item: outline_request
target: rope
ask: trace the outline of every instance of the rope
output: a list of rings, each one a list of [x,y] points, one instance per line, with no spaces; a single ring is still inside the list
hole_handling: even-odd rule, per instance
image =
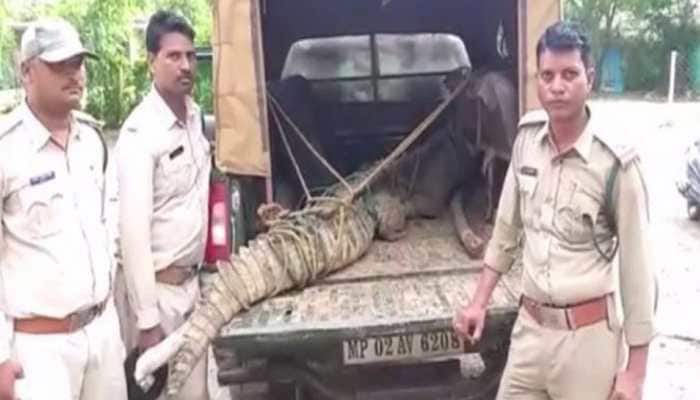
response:
[[[337,214],[329,219],[321,214],[318,205],[293,213],[284,218],[275,222],[266,236],[269,246],[275,250],[275,257],[281,268],[295,285],[304,286],[314,278],[334,268],[338,262],[342,262],[348,258],[353,251],[353,246],[360,245],[346,240],[346,236],[353,235],[347,229],[360,230],[361,226],[360,221],[356,221],[361,211],[354,205],[341,202],[336,199],[322,201],[320,206],[327,201],[331,203]]]
[[[275,107],[297,135],[312,153],[340,183],[344,185],[348,192],[342,199],[345,203],[351,202],[356,196],[367,188],[388,166],[396,161],[414,143],[441,114],[444,110],[467,86],[468,80],[463,80],[450,94],[444,101],[440,104],[385,158],[364,179],[358,186],[353,188],[328,162],[323,156],[319,154],[313,146],[306,138],[300,130],[287,114],[272,94],[268,91],[268,97],[274,109]],[[304,189],[307,193],[307,197],[311,199],[308,189],[304,182]],[[299,169],[293,156],[292,158],[296,169]],[[281,126],[276,116],[277,124]],[[284,135],[281,130],[281,134],[284,139]],[[289,146],[287,150],[291,153]]]
[[[307,203],[302,212],[287,215],[275,222],[268,232],[259,236],[249,243],[248,251],[242,251],[221,264],[218,276],[187,322],[181,329],[181,339],[168,339],[177,346],[168,356],[157,358],[164,360],[171,358],[172,366],[169,370],[168,396],[178,392],[200,357],[205,354],[207,346],[227,321],[250,306],[283,290],[305,286],[318,277],[350,264],[366,252],[371,243],[376,226],[371,204],[366,197],[357,198],[351,205],[336,198]],[[323,195],[334,196],[342,189],[340,184],[336,184]],[[352,179],[361,178],[366,171],[354,174]]]
[[[463,91],[469,80],[463,80],[457,87],[445,100],[422,121],[384,160],[356,187],[352,190],[349,196],[351,200],[361,192],[376,179],[378,175],[406,151],[426,130],[452,101]]]
[[[309,198],[311,197],[310,191],[299,166],[295,156],[292,151],[291,147],[286,136],[286,133],[278,116],[278,112],[275,107],[271,107],[273,117],[279,130],[279,132],[286,150],[289,155],[296,173],[305,193],[306,197]]]
[[[414,164],[414,168],[412,172],[411,177],[407,191],[404,195],[406,197],[401,200],[407,200],[413,194],[417,180],[418,174],[420,168],[422,157],[421,159],[420,154],[416,157],[416,161]],[[399,178],[400,180],[400,175]]]
[[[298,136],[311,152],[322,164],[337,180],[345,186],[347,190],[351,192],[352,188],[344,178],[333,167],[314,147],[307,139],[298,127],[284,110],[272,93],[268,91],[267,93],[271,104],[275,107],[285,120],[292,128],[296,135]]]
[[[327,188],[321,196],[311,198],[303,209],[290,211],[281,218],[271,222],[268,232],[257,239],[265,241],[275,254],[267,254],[274,258],[264,263],[269,264],[278,264],[295,285],[304,285],[316,277],[337,268],[339,264],[346,264],[348,259],[362,247],[366,247],[371,241],[375,227],[367,228],[367,218],[372,219],[372,205],[363,198],[359,198],[350,203],[342,199],[336,194],[344,189],[339,183]],[[347,177],[349,182],[357,182],[367,174],[368,170],[361,170]]]

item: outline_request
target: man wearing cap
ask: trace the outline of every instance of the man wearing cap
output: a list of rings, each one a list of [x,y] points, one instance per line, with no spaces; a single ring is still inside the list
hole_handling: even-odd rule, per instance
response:
[[[594,73],[589,39],[575,23],[559,22],[549,27],[538,42],[536,51],[538,97],[544,109],[526,114],[521,121],[504,185],[492,237],[484,257],[485,266],[476,292],[455,316],[454,329],[474,343],[482,336],[487,303],[501,275],[507,273],[522,251],[522,294],[519,313],[513,329],[507,363],[496,398],[504,400],[641,400],[646,371],[649,344],[654,336],[654,264],[647,193],[638,155],[632,148],[620,142],[608,121],[603,121],[585,104],[593,83]]]
[[[22,37],[20,54],[22,82],[26,93],[25,101],[0,121],[0,400],[28,399],[37,400],[110,399],[121,400],[127,398],[123,372],[124,348],[118,336],[118,321],[110,293],[112,271],[104,218],[104,169],[106,153],[93,119],[76,111],[85,89],[85,57],[95,57],[84,48],[75,29],[64,20],[39,20],[29,26]]]
[[[182,324],[193,308],[199,295],[197,269],[203,260],[207,226],[208,190],[211,165],[209,145],[202,132],[200,110],[191,97],[196,67],[193,30],[185,19],[169,11],[158,11],[150,18],[146,31],[146,45],[153,84],[150,92],[132,112],[122,127],[116,148],[119,207],[119,240],[130,313],[134,316],[123,322],[128,325],[125,336],[128,349],[136,348],[141,352],[156,344]],[[206,357],[202,358],[179,395],[180,399],[195,400],[208,398],[206,379]]]

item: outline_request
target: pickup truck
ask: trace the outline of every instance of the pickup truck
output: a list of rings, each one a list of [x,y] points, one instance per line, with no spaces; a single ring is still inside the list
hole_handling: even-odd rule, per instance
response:
[[[214,116],[205,117],[215,148],[215,171],[212,178],[207,264],[226,257],[262,229],[256,211],[259,205],[275,201],[291,208],[304,200],[288,154],[279,142],[280,129],[268,112],[269,94],[276,98],[320,154],[342,174],[351,174],[364,164],[385,156],[446,97],[446,81],[456,72],[471,79],[493,71],[513,85],[518,115],[537,107],[534,89],[534,41],[546,26],[561,17],[560,1],[495,0],[488,2],[449,0],[428,3],[418,0],[294,1],[231,0],[213,2],[215,25],[212,56],[202,55],[202,63],[210,62],[214,85]],[[491,300],[483,340],[474,346],[457,337],[450,326],[456,307],[475,292],[482,261],[467,256],[447,211],[432,218],[412,218],[402,239],[392,242],[376,240],[362,259],[305,289],[284,293],[258,304],[229,321],[213,344],[221,384],[229,385],[235,399],[493,399],[507,356],[510,332],[517,315],[520,286],[518,267],[500,281]],[[492,133],[503,129],[489,126],[488,105],[467,98],[455,101],[427,130],[449,125],[465,133],[482,158],[489,150],[507,166],[510,147]],[[291,146],[299,155],[294,162],[311,182],[320,186],[333,183],[303,146]],[[499,138],[516,132],[499,132]]]

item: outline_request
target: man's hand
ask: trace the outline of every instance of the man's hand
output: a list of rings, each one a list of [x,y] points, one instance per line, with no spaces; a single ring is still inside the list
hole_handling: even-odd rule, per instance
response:
[[[486,314],[486,308],[492,293],[500,278],[500,274],[489,267],[485,265],[480,275],[478,287],[472,297],[471,302],[465,304],[457,310],[453,320],[453,328],[459,335],[467,339],[473,345],[478,342],[481,338],[484,326]]]
[[[453,326],[455,331],[461,336],[465,338],[473,345],[479,341],[483,331],[486,313],[486,308],[476,303],[469,303],[458,309],[453,320]]]
[[[159,324],[151,328],[139,331],[139,335],[138,346],[140,352],[142,353],[161,342],[165,337],[164,332]]]
[[[16,380],[23,378],[23,372],[20,364],[10,360],[0,363],[0,400],[15,400],[15,393],[14,389]]]
[[[642,395],[644,380],[643,376],[628,370],[617,374],[612,393],[609,400],[642,400]]]

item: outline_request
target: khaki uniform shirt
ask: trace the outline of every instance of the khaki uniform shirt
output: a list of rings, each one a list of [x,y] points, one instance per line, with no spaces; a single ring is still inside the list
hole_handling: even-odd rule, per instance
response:
[[[87,122],[86,116],[74,112],[66,149],[62,148],[51,139],[50,133],[24,103],[0,121],[0,362],[9,356],[12,333],[12,319],[39,316],[62,318],[76,311],[89,308],[105,300],[110,290],[111,258],[108,248],[104,217],[104,188],[103,159],[105,155],[99,135]]]
[[[180,122],[154,87],[127,119],[122,128],[116,148],[119,207],[119,239],[125,278],[129,294],[129,301],[135,312],[139,329],[147,329],[160,323],[157,299],[155,272],[171,265],[190,266],[202,263],[206,239],[208,207],[208,187],[211,168],[209,144],[202,132],[199,108],[189,98],[187,105],[187,121]]]
[[[546,114],[540,111],[526,115],[520,125],[520,131],[514,145],[512,159],[504,184],[493,234],[485,255],[485,265],[501,273],[508,272],[516,257],[522,242],[523,294],[540,302],[561,305],[569,305],[619,291],[624,315],[624,333],[629,345],[647,344],[653,338],[654,272],[646,188],[636,153],[631,149],[612,144],[611,136],[592,114],[584,131],[572,148],[563,154],[558,154],[550,137]],[[616,158],[622,163],[613,191],[614,212],[620,244],[617,259],[611,263],[601,256],[594,245],[590,221],[595,221],[595,233],[602,248],[611,251],[613,232],[605,217],[606,183]]]

